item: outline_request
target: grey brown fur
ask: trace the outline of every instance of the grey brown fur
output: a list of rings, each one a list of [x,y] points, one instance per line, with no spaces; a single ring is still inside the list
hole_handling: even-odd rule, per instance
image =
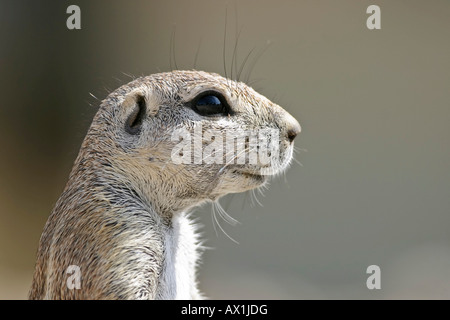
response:
[[[244,84],[225,79],[216,74],[194,71],[174,71],[139,78],[115,90],[102,103],[83,142],[65,188],[47,221],[40,240],[34,277],[29,295],[29,299],[151,299],[202,298],[196,284],[196,265],[199,259],[199,241],[187,214],[193,207],[208,201],[214,201],[225,194],[246,191],[265,184],[268,177],[253,175],[258,168],[247,165],[181,165],[171,162],[171,151],[176,143],[170,140],[174,129],[182,126],[190,128],[200,122],[206,127],[217,129],[272,127],[279,128],[284,135],[280,147],[280,170],[284,169],[292,156],[292,143],[286,137],[301,132],[298,122],[284,110]],[[201,90],[214,89],[223,93],[236,114],[220,121],[202,118],[186,105]],[[125,130],[128,117],[136,110],[139,99],[144,99],[146,107],[144,120],[136,134],[131,134]],[[68,277],[66,270],[69,265],[78,265],[81,271],[81,289],[70,289],[66,284]],[[170,259],[176,255],[180,261],[175,262]]]

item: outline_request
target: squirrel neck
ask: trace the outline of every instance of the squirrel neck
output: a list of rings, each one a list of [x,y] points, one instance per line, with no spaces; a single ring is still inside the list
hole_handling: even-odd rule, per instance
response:
[[[199,255],[199,247],[195,228],[191,223],[186,213],[180,211],[161,214],[148,198],[142,196],[142,191],[134,189],[129,181],[124,180],[120,176],[108,174],[109,163],[91,166],[81,160],[72,172],[67,185],[48,220],[42,235],[33,285],[30,294],[30,298],[73,299],[188,299],[200,297],[196,284],[195,269]],[[77,291],[66,286],[68,276],[65,271],[70,266],[78,266],[81,271],[81,288]]]

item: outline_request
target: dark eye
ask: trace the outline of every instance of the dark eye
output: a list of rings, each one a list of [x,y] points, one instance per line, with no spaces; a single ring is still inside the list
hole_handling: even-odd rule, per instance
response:
[[[192,107],[194,111],[203,116],[224,116],[230,114],[230,109],[223,96],[218,93],[214,92],[207,93],[202,94],[193,100]]]

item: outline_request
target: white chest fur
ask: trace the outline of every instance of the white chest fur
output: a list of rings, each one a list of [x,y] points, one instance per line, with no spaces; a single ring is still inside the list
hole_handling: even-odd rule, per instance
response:
[[[186,214],[182,213],[172,218],[172,228],[168,229],[165,238],[165,245],[164,262],[157,295],[157,299],[200,299],[202,298],[197,287],[196,270],[199,257],[199,242],[195,227],[189,219]]]

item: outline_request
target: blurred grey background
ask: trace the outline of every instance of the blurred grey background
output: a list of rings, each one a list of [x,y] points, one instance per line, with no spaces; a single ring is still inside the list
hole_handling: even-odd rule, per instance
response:
[[[450,298],[450,37],[450,2],[446,0],[420,1],[334,1],[205,1],[12,1],[0,0],[0,147],[0,299],[25,299],[31,282],[39,236],[47,218],[64,186],[82,140],[99,103],[108,93],[135,76],[170,70],[170,42],[174,33],[174,52],[178,69],[192,69],[198,51],[196,68],[224,74],[223,61],[225,20],[227,16],[226,64],[229,69],[238,33],[236,57],[239,65],[254,47],[244,74],[248,72],[256,56],[266,48],[250,74],[253,87],[282,106],[298,119],[304,129],[294,143],[302,150],[295,157],[304,166],[294,163],[285,176],[275,179],[264,197],[258,196],[263,206],[253,205],[249,193],[227,197],[220,202],[241,224],[234,227],[222,223],[227,232],[241,244],[237,245],[222,233],[214,234],[210,207],[201,207],[196,214],[202,223],[207,245],[215,249],[206,251],[200,273],[201,289],[212,299],[415,299]],[[366,8],[373,3],[381,7],[381,30],[368,30]],[[373,263],[381,267],[381,290],[368,290],[366,268]],[[66,9],[71,3],[81,7],[81,30],[68,30]]]

